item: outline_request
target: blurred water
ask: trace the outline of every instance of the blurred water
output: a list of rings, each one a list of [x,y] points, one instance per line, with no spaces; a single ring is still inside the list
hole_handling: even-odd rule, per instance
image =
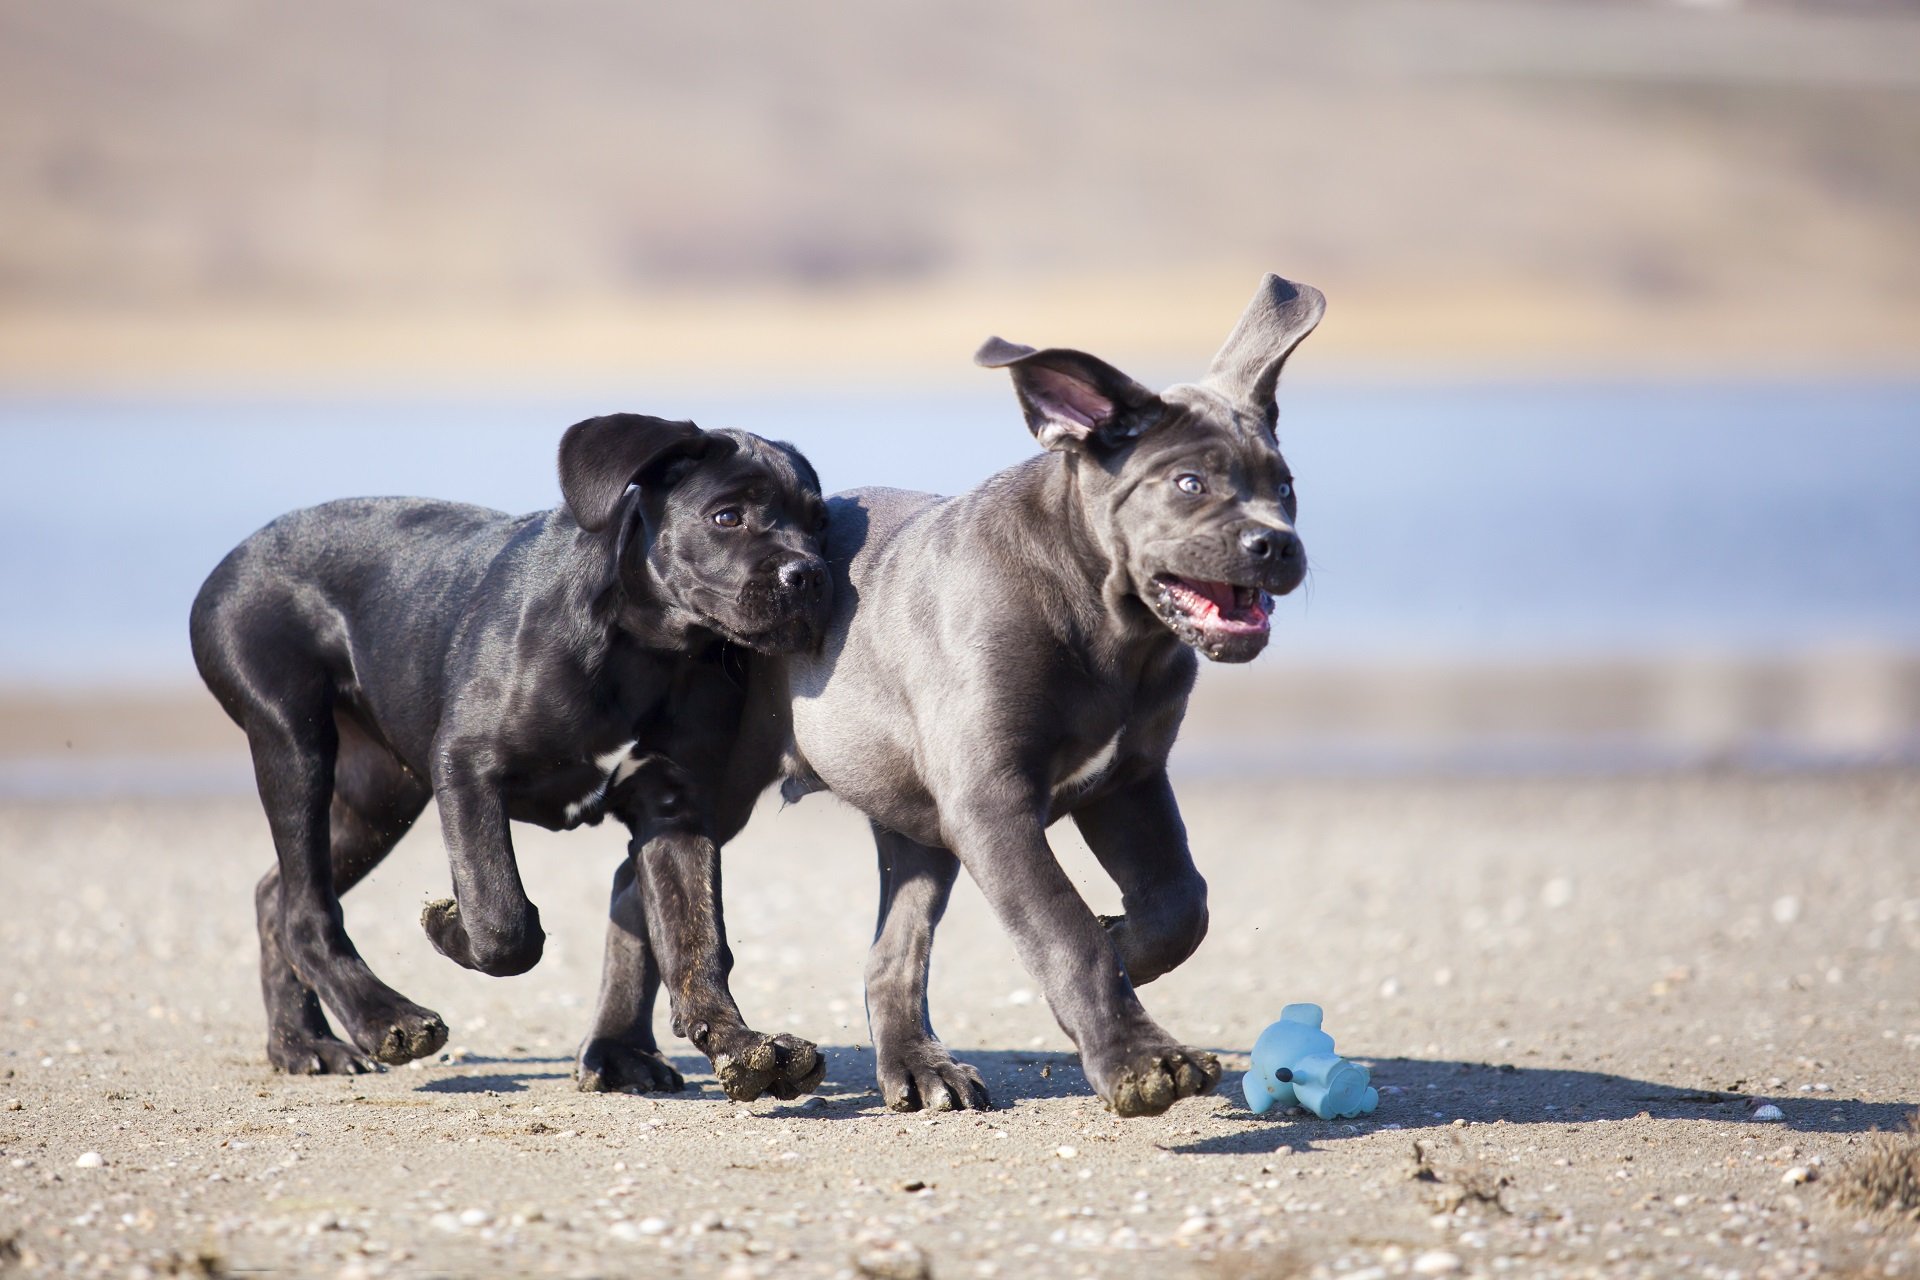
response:
[[[1920,648],[1920,384],[1703,384],[1353,385],[1299,379],[1283,395],[1282,439],[1299,479],[1302,530],[1314,568],[1310,585],[1280,608],[1276,643],[1299,655],[1388,660],[1711,652],[1774,653],[1849,646]],[[557,501],[552,458],[559,431],[576,419],[621,407],[758,430],[800,444],[832,490],[876,482],[953,493],[1033,450],[1007,389],[995,380],[969,392],[747,395],[630,392],[592,398],[242,400],[73,398],[0,400],[0,685],[190,682],[184,618],[197,584],[231,545],[280,511],[334,497],[383,493],[425,494],[526,511]]]

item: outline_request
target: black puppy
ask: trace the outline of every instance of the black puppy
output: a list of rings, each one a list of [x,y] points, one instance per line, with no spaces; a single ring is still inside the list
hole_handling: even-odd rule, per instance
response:
[[[868,1009],[882,1091],[896,1109],[987,1106],[982,1080],[934,1037],[925,1004],[931,939],[961,865],[971,873],[1081,1053],[1089,1080],[1105,1103],[1121,1115],[1152,1114],[1216,1084],[1221,1068],[1212,1054],[1182,1045],[1148,1016],[1133,990],[1191,955],[1207,928],[1206,884],[1194,864],[1165,767],[1197,669],[1196,652],[1218,662],[1247,662],[1267,644],[1272,596],[1292,591],[1306,572],[1290,472],[1276,441],[1275,385],[1288,355],[1322,316],[1320,292],[1269,275],[1202,381],[1157,393],[1090,354],[989,341],[977,361],[1010,371],[1030,428],[1047,451],[958,497],[863,489],[832,500],[829,550],[839,590],[823,649],[788,657],[793,699],[789,796],[825,785],[872,819],[883,879],[879,924],[867,967]],[[1101,920],[1089,910],[1047,845],[1046,826],[1069,814],[1120,890],[1125,914]]]
[[[795,449],[741,433],[623,413],[584,421],[566,431],[558,456],[565,507],[522,517],[427,499],[355,499],[290,513],[244,541],[212,572],[191,609],[191,646],[204,681],[247,735],[279,862],[256,890],[270,1062],[289,1073],[354,1072],[429,1055],[446,1042],[445,1022],[377,979],[345,933],[338,896],[370,872],[437,795],[456,898],[428,905],[422,922],[437,950],[464,966],[497,976],[524,973],[541,958],[545,933],[517,875],[508,820],[562,830],[613,815],[632,830],[631,856],[615,876],[607,983],[575,1070],[582,1089],[678,1089],[683,1081],[656,1049],[651,1006],[664,975],[675,1027],[709,1056],[730,1097],[798,1096],[825,1071],[813,1045],[791,1036],[766,1037],[747,1028],[726,985],[731,962],[721,922],[717,846],[736,834],[778,766],[778,742],[737,732],[753,699],[766,697],[752,656],[811,648],[824,624],[830,588],[818,545],[825,519],[815,472]],[[356,1050],[332,1035],[321,1002],[341,1020]]]

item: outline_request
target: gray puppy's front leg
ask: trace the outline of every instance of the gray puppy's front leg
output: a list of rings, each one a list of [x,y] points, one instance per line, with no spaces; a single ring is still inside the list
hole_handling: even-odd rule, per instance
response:
[[[1205,936],[1208,924],[1207,885],[1192,861],[1184,828],[1167,774],[1162,768],[1146,779],[1112,789],[1074,809],[1072,816],[1089,846],[1122,893],[1122,915],[1102,918],[1133,984],[1142,986],[1176,967],[1193,953]]]
[[[1222,1070],[1215,1055],[1179,1044],[1150,1018],[1140,1004],[1108,934],[1075,889],[1051,851],[1033,804],[976,797],[945,810],[953,814],[947,824],[956,852],[982,890],[1028,970],[1042,985],[1054,1015],[1080,1052],[1088,1079],[1106,1106],[1121,1116],[1159,1114],[1181,1098],[1206,1093],[1218,1082]]]

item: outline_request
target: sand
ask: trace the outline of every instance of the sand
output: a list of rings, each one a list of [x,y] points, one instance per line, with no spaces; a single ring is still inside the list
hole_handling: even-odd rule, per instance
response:
[[[383,1274],[921,1275],[1702,1275],[1913,1274],[1920,1266],[1915,1226],[1866,1219],[1831,1198],[1838,1171],[1920,1100],[1920,773],[1878,772],[1545,780],[1191,781],[1182,800],[1215,906],[1210,939],[1185,967],[1143,991],[1164,1025],[1228,1058],[1223,1089],[1152,1119],[1106,1115],[976,891],[963,882],[936,950],[934,1023],[984,1074],[1001,1108],[988,1114],[894,1115],[873,1094],[858,987],[874,878],[862,822],[828,796],[765,811],[729,853],[728,907],[740,1002],[758,1026],[817,1038],[832,1065],[817,1101],[728,1103],[684,1043],[669,1042],[690,1091],[663,1097],[580,1095],[567,1073],[595,989],[605,888],[622,848],[613,832],[517,833],[525,876],[552,935],[541,967],[508,981],[470,975],[433,954],[414,919],[448,881],[437,829],[427,822],[348,903],[349,926],[376,970],[453,1026],[448,1056],[372,1077],[283,1078],[265,1066],[249,890],[268,858],[264,819],[248,800],[12,802],[0,811],[0,1272]],[[1287,1001],[1318,1000],[1343,1051],[1371,1065],[1383,1104],[1360,1123],[1249,1115],[1236,1099],[1241,1053]],[[1076,836],[1056,828],[1056,845],[1098,910],[1116,900]],[[1764,1097],[1784,1118],[1754,1117]]]

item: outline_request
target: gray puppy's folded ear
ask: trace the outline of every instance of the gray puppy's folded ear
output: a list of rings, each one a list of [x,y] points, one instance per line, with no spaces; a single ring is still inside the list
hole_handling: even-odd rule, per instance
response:
[[[584,420],[568,428],[559,447],[559,476],[564,502],[581,528],[592,533],[607,527],[628,487],[642,479],[643,473],[677,459],[692,459],[704,456],[714,439],[691,422],[665,420],[645,415],[621,413]]]
[[[1105,362],[1080,351],[1062,348],[1039,350],[992,336],[975,352],[975,363],[984,367],[1009,369],[1030,428],[1042,446],[1052,450],[1071,450],[1092,443],[1111,447],[1134,437],[1153,424],[1164,407],[1157,394]]]
[[[1271,430],[1277,421],[1276,388],[1283,365],[1296,345],[1315,328],[1325,311],[1325,295],[1311,286],[1291,282],[1269,272],[1263,280],[1250,304],[1213,360],[1202,381],[1231,400],[1258,413]]]

